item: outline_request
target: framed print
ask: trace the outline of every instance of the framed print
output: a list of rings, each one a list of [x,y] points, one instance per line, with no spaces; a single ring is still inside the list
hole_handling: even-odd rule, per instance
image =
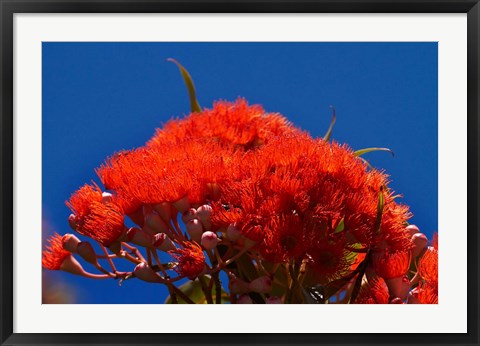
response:
[[[477,1],[426,2],[318,1],[299,4],[292,2],[134,2],[2,1],[2,170],[1,240],[2,248],[2,344],[268,344],[478,344],[478,164],[479,6]]]

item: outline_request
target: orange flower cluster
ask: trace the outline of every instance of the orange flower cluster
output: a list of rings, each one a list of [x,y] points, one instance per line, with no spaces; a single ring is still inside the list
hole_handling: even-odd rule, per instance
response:
[[[231,278],[239,274],[229,269],[234,261],[245,256],[257,265],[263,264],[273,268],[287,264],[288,275],[298,274],[302,281],[324,285],[348,277],[362,277],[366,271],[373,277],[371,284],[362,285],[357,301],[361,303],[387,303],[393,298],[405,299],[410,287],[405,291],[401,285],[417,250],[407,223],[411,215],[407,206],[397,203],[389,187],[386,173],[372,169],[347,146],[321,139],[315,139],[295,127],[279,114],[266,112],[259,106],[249,106],[244,99],[233,102],[216,102],[212,109],[190,114],[187,118],[171,120],[143,147],[117,153],[106,160],[96,171],[108,193],[96,185],[85,185],[72,195],[67,204],[73,213],[69,221],[73,229],[107,247],[118,256],[137,264],[136,276],[150,282],[169,282],[169,275],[159,275],[167,270],[159,262],[156,267],[152,264],[158,250],[168,252],[176,262],[172,267],[179,276],[193,279],[204,274],[213,275],[220,270],[226,270]],[[418,301],[433,303],[431,287],[436,288],[436,251],[428,250],[419,261],[419,273],[423,280],[418,289]],[[44,257],[44,267],[58,270],[63,252],[57,250],[63,246],[56,237]],[[256,290],[263,293],[273,288],[271,277],[254,284],[246,283],[240,293]],[[137,251],[134,257],[125,255],[125,249],[134,254],[133,245],[145,247],[148,260]],[[91,258],[92,253],[83,243],[77,251],[83,258]],[[126,215],[139,227],[128,229],[124,223]],[[180,213],[187,232],[183,232],[176,217]],[[284,301],[277,297],[268,297],[267,301]],[[115,270],[110,276],[119,277]]]
[[[419,303],[424,304],[438,304],[438,238],[434,237],[432,244],[432,246],[428,247],[426,251],[419,262],[418,268],[418,272],[422,279],[419,284],[418,288],[415,292]]]
[[[70,252],[64,250],[63,246],[62,237],[57,232],[53,236],[48,239],[48,244],[46,248],[43,253],[42,260],[42,266],[47,269],[52,270],[59,270],[62,264],[66,257],[70,256]]]
[[[407,207],[395,203],[391,193],[386,194],[380,231],[375,230],[379,194],[383,186],[387,186],[387,176],[378,171],[368,171],[364,162],[354,156],[353,151],[344,145],[332,144],[322,139],[312,139],[306,134],[297,131],[273,139],[259,150],[246,153],[240,167],[234,167],[230,175],[231,179],[219,185],[221,200],[214,204],[213,222],[223,227],[234,222],[245,236],[257,242],[264,257],[274,262],[281,262],[291,258],[299,260],[309,257],[319,275],[329,280],[348,271],[351,264],[348,248],[357,245],[396,252],[405,252],[411,249],[410,237],[405,230],[406,221],[410,216]],[[344,230],[337,231],[341,224]],[[222,206],[228,204],[227,210]]]
[[[128,215],[143,204],[173,203],[187,197],[190,204],[199,204],[216,196],[216,184],[229,178],[228,173],[232,166],[240,165],[244,152],[255,149],[277,136],[286,133],[296,131],[284,118],[277,114],[266,114],[260,106],[249,107],[243,99],[235,103],[217,102],[212,110],[192,114],[184,120],[172,120],[149,141],[145,147],[117,154],[107,160],[97,171],[106,189],[115,191]]]

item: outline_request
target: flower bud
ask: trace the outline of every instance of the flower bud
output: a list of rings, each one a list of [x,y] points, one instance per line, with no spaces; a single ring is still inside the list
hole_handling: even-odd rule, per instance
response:
[[[137,265],[134,270],[133,273],[136,277],[144,281],[153,283],[157,283],[161,282],[161,278],[149,267],[144,263],[142,262]]]
[[[168,236],[164,233],[158,233],[153,236],[152,241],[153,246],[158,249],[162,251],[167,252],[173,250],[175,250],[175,246]]]
[[[80,242],[77,247],[77,253],[87,262],[95,265],[98,263],[96,255],[92,245],[88,242]]]
[[[422,233],[417,233],[412,236],[411,240],[412,242],[415,246],[412,251],[412,254],[414,258],[415,258],[423,252],[423,251],[427,246],[428,242],[428,238]]]
[[[258,278],[249,283],[249,289],[254,292],[261,293],[267,293],[271,291],[272,287],[272,281],[270,277],[266,276],[262,276]]]
[[[191,208],[182,214],[182,220],[185,224],[189,221],[193,219],[197,218],[196,215],[196,209],[192,208]]]
[[[214,232],[208,231],[202,234],[201,240],[201,244],[206,250],[210,250],[216,247],[219,241],[217,236]]]
[[[145,222],[144,216],[143,207],[139,207],[137,210],[129,213],[128,216],[134,223],[141,227],[143,227]]]
[[[244,295],[240,296],[237,300],[237,304],[253,304],[253,302],[251,298],[247,295]]]
[[[210,230],[211,226],[211,220],[212,208],[210,205],[206,204],[201,206],[197,209],[196,214],[197,218],[199,219],[206,230]]]
[[[85,272],[82,266],[72,255],[68,255],[63,261],[59,269],[66,272],[77,275],[82,275],[82,277],[85,273]]]
[[[168,228],[167,224],[162,219],[155,211],[151,211],[145,215],[145,219],[143,229],[148,233],[151,235],[158,233],[163,233],[167,232]]]
[[[142,229],[134,227],[131,227],[127,232],[127,236],[128,242],[144,247],[151,247],[152,245],[152,239],[151,235],[150,235]]]
[[[121,243],[122,242],[116,241],[114,242],[108,246],[108,249],[113,253],[118,255],[122,249],[121,247]]]
[[[241,236],[240,230],[236,226],[235,222],[234,224],[229,225],[226,232],[228,239],[232,241],[237,241]]]
[[[266,299],[266,304],[283,304],[283,302],[282,298],[274,296],[272,296],[267,298]]]
[[[76,216],[74,214],[70,214],[68,218],[68,222],[71,229],[76,231],[77,224],[76,220]]]
[[[181,213],[183,213],[189,209],[190,207],[190,203],[187,196],[184,197],[177,201],[172,203],[175,208]]]
[[[113,195],[112,194],[107,192],[103,192],[102,195],[102,202],[105,203],[111,203],[113,199]]]
[[[411,286],[409,281],[408,276],[405,275],[405,276],[387,279],[384,279],[387,285],[390,295],[391,296],[401,298],[399,299],[404,300],[406,299]]]
[[[162,202],[164,203],[160,203],[153,205],[154,210],[155,210],[164,222],[169,223],[172,218],[172,213],[173,213],[171,204],[167,202]]]
[[[249,285],[248,283],[233,275],[232,274],[229,278],[229,282],[228,287],[230,292],[236,294],[241,294],[250,292]]]
[[[410,225],[406,227],[406,231],[412,236],[417,233],[420,233],[420,231],[418,227],[417,226],[412,224],[413,225]]]
[[[70,252],[72,253],[76,253],[78,244],[81,242],[75,235],[66,233],[62,238],[62,245],[65,250]]]
[[[203,232],[203,228],[201,222],[197,219],[191,219],[186,225],[187,232],[190,236],[191,240],[195,241],[200,244]]]
[[[397,297],[393,298],[389,303],[390,304],[404,304],[403,300]]]

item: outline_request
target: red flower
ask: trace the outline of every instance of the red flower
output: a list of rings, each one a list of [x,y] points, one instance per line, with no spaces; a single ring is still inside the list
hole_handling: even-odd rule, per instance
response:
[[[308,252],[313,262],[311,266],[319,283],[326,283],[332,280],[338,279],[348,274],[355,259],[355,257],[349,256],[351,253],[345,249],[345,240],[341,239],[337,240],[325,240],[327,239],[311,243]]]
[[[98,186],[85,185],[73,194],[71,199],[66,203],[75,214],[74,221],[76,231],[97,241],[104,245],[109,245],[121,235],[124,229],[124,225],[123,210],[113,201],[109,201],[103,202],[102,193]]]
[[[421,282],[418,287],[417,296],[418,302],[421,304],[438,304],[438,288],[435,284],[425,283]]]
[[[425,252],[419,261],[418,266],[418,272],[423,279],[431,284],[438,285],[438,251],[432,247],[430,247]]]
[[[386,284],[383,279],[379,277],[379,278],[375,279],[374,278],[372,282],[368,282],[362,286],[358,295],[354,303],[361,304],[389,304],[389,292]]]
[[[103,198],[101,189],[96,185],[91,185],[85,184],[71,196],[70,200],[66,202],[67,205],[77,217],[81,219],[90,213],[92,203],[97,202],[101,203]]]
[[[379,192],[388,183],[386,175],[377,171],[368,171],[366,165],[354,155],[352,150],[347,147],[321,140],[314,140],[304,133],[296,132],[274,138],[258,150],[245,153],[241,166],[235,166],[229,175],[233,178],[219,182],[220,202],[214,206],[213,223],[222,226],[235,222],[245,236],[258,242],[259,251],[268,259],[279,263],[287,258],[296,258],[305,257],[312,244],[323,244],[322,248],[331,247],[331,252],[340,255],[340,260],[345,257],[343,246],[360,244],[366,247],[376,247],[381,246],[393,252],[408,251],[411,246],[410,237],[405,231],[404,223],[410,216],[408,208],[395,203],[390,192],[384,194],[384,207],[380,231],[373,228],[377,217]],[[344,226],[342,242],[338,242],[339,235],[333,232],[343,219]],[[222,210],[221,204],[231,206],[226,210]],[[343,269],[343,265],[339,263],[339,274]]]
[[[234,103],[220,101],[215,103],[212,109],[206,109],[200,113],[193,113],[186,118],[181,120],[170,120],[162,129],[158,129],[155,135],[147,144],[148,147],[155,147],[162,148],[172,144],[177,145],[182,142],[189,141],[198,138],[214,138],[219,141],[222,145],[227,144],[240,147],[244,149],[249,149],[257,147],[267,142],[272,138],[279,135],[296,130],[285,118],[278,114],[266,113],[261,106],[257,105],[249,106],[247,102],[243,99],[239,99]]]
[[[438,304],[438,290],[437,286],[426,283],[421,282],[418,286],[418,290],[417,297],[419,303],[422,304]]]
[[[407,272],[410,265],[411,255],[409,252],[399,252],[395,253],[384,252],[380,253],[376,253],[372,255],[372,265],[378,275],[384,279],[391,279],[401,277]]]
[[[195,278],[201,274],[205,267],[205,257],[202,249],[197,243],[189,242],[183,242],[184,249],[179,248],[170,252],[173,257],[178,261],[178,265],[175,269],[180,275],[185,276],[193,280]]]
[[[42,253],[42,266],[47,269],[52,270],[59,270],[62,264],[67,257],[70,256],[70,252],[64,250],[63,245],[62,236],[56,233],[47,240],[48,244],[45,249]]]

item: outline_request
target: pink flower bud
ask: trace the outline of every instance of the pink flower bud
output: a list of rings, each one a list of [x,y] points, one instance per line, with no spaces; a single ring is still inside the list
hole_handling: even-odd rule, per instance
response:
[[[114,242],[108,246],[108,249],[113,253],[118,255],[121,251],[122,250],[121,246],[121,242],[117,241]]]
[[[173,209],[171,204],[166,202],[162,203],[161,203],[153,205],[154,210],[155,210],[164,222],[168,223],[172,219]]]
[[[282,298],[274,296],[273,296],[266,298],[266,304],[283,304],[283,302]]]
[[[235,224],[230,224],[227,229],[226,233],[229,240],[233,241],[237,241],[241,236],[240,230],[236,226]]]
[[[399,299],[404,300],[406,299],[411,286],[408,278],[405,274],[405,276],[387,279],[385,279],[390,295],[391,296],[401,298]]]
[[[145,219],[143,229],[148,233],[152,235],[158,233],[165,233],[168,229],[168,227],[166,223],[162,219],[155,211],[151,211],[145,215]]]
[[[84,276],[85,272],[81,264],[71,255],[65,257],[59,269],[66,272],[77,275],[79,275]]]
[[[181,213],[183,213],[189,209],[190,207],[190,203],[187,196],[184,197],[177,201],[172,203],[175,208]]]
[[[247,295],[244,295],[240,296],[237,300],[237,304],[253,304],[253,302],[251,298]]]
[[[197,209],[191,208],[182,214],[182,220],[185,224],[189,221],[196,218],[196,210]]]
[[[191,240],[195,241],[200,244],[203,232],[203,228],[201,222],[197,219],[193,219],[186,223],[186,226],[187,232],[190,236]]]
[[[134,276],[144,281],[153,283],[157,283],[161,282],[161,278],[149,267],[144,263],[142,262],[136,266],[133,272]]]
[[[154,247],[162,251],[167,252],[173,250],[177,249],[176,248],[173,243],[168,236],[164,233],[158,233],[153,236],[152,243]]]
[[[197,218],[199,219],[206,230],[210,230],[211,226],[211,220],[212,208],[210,205],[206,204],[201,206],[197,209],[196,214]]]
[[[406,227],[406,231],[412,236],[417,233],[420,233],[420,231],[418,227],[417,226],[412,224],[413,225],[410,225]]]
[[[201,244],[205,249],[210,250],[216,247],[219,241],[217,236],[214,232],[208,231],[202,234],[201,240]]]
[[[78,244],[81,242],[75,235],[71,234],[65,234],[62,238],[62,245],[64,249],[72,253],[76,253]]]
[[[144,217],[143,207],[139,207],[137,210],[129,213],[128,216],[134,223],[141,227],[143,227],[145,222]]]
[[[118,237],[118,238],[114,240],[120,242],[121,242],[124,241],[122,242],[128,241],[127,232],[128,231],[127,227],[124,226],[122,232]]]
[[[107,192],[103,192],[102,195],[102,202],[105,203],[111,203],[113,199],[113,195],[112,194]]]
[[[230,292],[236,294],[241,294],[250,292],[249,285],[248,283],[242,280],[235,276],[231,275],[229,278],[229,282],[228,287]]]
[[[80,242],[77,247],[77,253],[87,262],[95,265],[98,263],[96,255],[92,245],[88,242]]]
[[[152,245],[152,239],[151,235],[150,235],[142,229],[134,227],[131,227],[127,232],[127,236],[128,242],[144,247],[151,247]]]
[[[422,233],[417,233],[412,236],[411,240],[412,242],[415,246],[412,251],[412,254],[414,258],[421,254],[426,247],[427,247],[428,242],[428,238]]]
[[[70,214],[68,218],[68,222],[71,229],[76,231],[77,224],[76,220],[76,216],[74,214]]]
[[[272,287],[272,279],[267,276],[262,276],[258,278],[249,283],[249,289],[254,292],[261,293],[267,293],[271,291]]]

